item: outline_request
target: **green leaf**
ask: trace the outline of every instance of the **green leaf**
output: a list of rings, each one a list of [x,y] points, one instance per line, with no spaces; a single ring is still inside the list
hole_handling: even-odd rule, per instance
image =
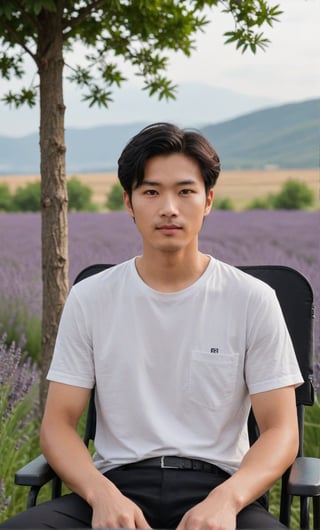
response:
[[[112,96],[111,98],[112,93],[111,91],[107,91],[103,88],[99,87],[100,86],[93,84],[95,85],[90,86],[90,92],[87,94],[83,96],[83,101],[87,101],[89,104],[90,109],[93,105],[98,105],[99,107],[103,107],[107,108],[109,104],[109,103],[113,101]]]
[[[11,20],[12,19],[16,9],[15,3],[9,0],[4,1],[4,0],[0,3],[3,5],[0,5],[0,16],[2,16],[6,18],[7,20]]]
[[[4,52],[0,54],[0,70],[1,74],[5,79],[10,80],[11,74],[12,74],[19,78],[23,77],[24,71],[21,66],[23,62],[21,55],[15,56],[11,56]]]
[[[145,85],[142,89],[149,91],[150,96],[157,94],[159,100],[165,99],[167,100],[171,99],[175,99],[175,93],[177,89],[177,85],[172,84],[172,82],[166,78],[161,76],[157,76],[157,77],[149,81],[145,80]]]
[[[29,107],[33,107],[36,105],[37,91],[34,89],[30,89],[22,88],[20,92],[14,94],[11,90],[0,99],[5,103],[16,108],[20,108],[23,104],[27,104]]]
[[[87,68],[79,67],[81,66],[76,66],[67,77],[68,80],[76,83],[82,87],[89,85],[91,81],[92,82],[93,78],[91,73]]]
[[[45,10],[53,13],[56,12],[57,8],[56,4],[55,4],[54,0],[29,0],[29,1],[26,7],[26,10],[33,13],[37,16],[40,14],[42,10]]]

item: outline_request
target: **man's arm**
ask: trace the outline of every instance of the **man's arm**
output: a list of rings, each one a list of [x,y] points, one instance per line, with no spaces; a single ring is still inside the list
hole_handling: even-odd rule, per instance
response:
[[[293,462],[297,454],[298,448],[298,429],[294,387],[286,387],[251,396],[252,406],[260,431],[260,436],[245,456],[238,471],[210,493],[206,499],[187,512],[180,522],[177,530],[206,530],[224,529],[231,530],[236,527],[236,515],[245,507],[265,493]]]
[[[78,422],[85,408],[91,390],[59,383],[51,382],[49,387],[48,396],[40,433],[40,440],[41,448],[49,463],[69,488],[87,501],[93,509],[92,528],[105,527],[114,528],[118,527],[139,528],[150,528],[141,510],[130,500],[121,494],[114,484],[100,473],[94,466],[90,453],[77,432]]]

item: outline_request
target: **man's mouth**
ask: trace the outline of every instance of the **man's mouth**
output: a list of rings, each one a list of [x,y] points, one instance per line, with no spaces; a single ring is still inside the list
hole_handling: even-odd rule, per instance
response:
[[[166,224],[162,225],[156,226],[156,229],[164,233],[173,233],[173,232],[181,230],[182,228],[181,226],[173,224]]]

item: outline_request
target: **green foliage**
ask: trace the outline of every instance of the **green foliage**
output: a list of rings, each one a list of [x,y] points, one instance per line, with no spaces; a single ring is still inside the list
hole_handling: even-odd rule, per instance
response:
[[[23,74],[22,63],[23,65],[23,58],[21,54],[14,58],[9,56],[5,53],[1,52],[0,55],[0,70],[4,79],[10,80],[11,71],[16,77],[20,78]]]
[[[36,89],[32,88],[30,89],[22,88],[19,93],[14,93],[10,90],[2,99],[5,103],[12,107],[17,108],[21,107],[23,104],[27,104],[30,107],[34,107],[37,102],[37,93]]]
[[[4,419],[2,416],[0,435],[1,450],[0,473],[0,522],[26,509],[28,488],[19,488],[14,485],[14,473],[40,453],[39,444],[39,420],[31,415],[36,397],[36,387],[34,387],[27,397],[19,403],[10,417]],[[28,424],[23,421],[29,416]],[[2,387],[1,392],[6,391]]]
[[[235,21],[235,30],[224,33],[228,37],[225,43],[235,42],[237,48],[241,48],[242,54],[249,47],[254,54],[258,48],[265,50],[270,41],[264,37],[262,32],[257,32],[255,28],[260,28],[266,21],[271,27],[273,22],[278,20],[278,18],[282,13],[278,5],[274,6],[269,6],[265,0],[258,1],[250,0],[244,3],[237,0],[229,0],[229,5],[223,10],[226,12],[231,12]]]
[[[305,408],[305,419],[304,426],[305,424],[304,439],[304,455],[309,457],[320,458],[320,426],[319,422],[320,410],[320,406],[319,397],[317,398],[313,406]],[[272,488],[270,492],[270,510],[277,518],[279,515],[281,482],[279,480]],[[291,509],[291,515],[290,528],[300,528],[299,513],[300,515],[300,505],[298,497],[294,497]]]
[[[289,179],[283,186],[279,194],[275,195],[271,198],[271,203],[274,209],[287,209],[291,210],[296,209],[306,209],[313,206],[315,201],[315,195],[313,191],[304,183],[300,181],[292,179]]]
[[[0,212],[2,211],[7,212],[11,211],[13,206],[12,203],[12,196],[8,186],[5,184],[0,184]]]
[[[258,197],[252,200],[246,207],[246,209],[251,210],[256,210],[271,209],[272,207],[270,200],[270,196],[269,195],[265,197]]]
[[[32,458],[34,454],[39,452],[38,436],[39,430],[39,411],[36,396],[38,381],[38,372],[29,361],[22,361],[21,350],[13,344],[8,348],[2,337],[0,339],[0,378],[1,382],[0,405],[1,424],[0,435],[1,458],[0,463],[0,519],[4,520],[25,508],[27,491],[23,493],[14,486],[13,477],[15,470],[24,465]]]
[[[40,182],[33,182],[28,184],[24,187],[18,187],[14,195],[12,202],[14,211],[31,212],[36,212],[40,210]]]
[[[97,209],[96,205],[93,204],[91,200],[92,196],[92,192],[91,188],[83,184],[77,179],[74,177],[67,181],[68,199],[68,206],[69,210],[84,211],[96,211]]]
[[[233,210],[236,208],[235,207],[231,199],[227,197],[226,197],[219,199],[215,199],[213,203],[213,209],[224,210]]]
[[[315,193],[308,185],[301,181],[293,179],[288,179],[283,185],[281,191],[277,194],[269,194],[266,196],[254,199],[247,205],[246,209],[279,209],[298,210],[312,208],[315,202]]]
[[[40,360],[41,344],[41,322],[40,317],[32,316],[25,302],[22,300],[15,297],[10,297],[2,296],[0,303],[0,337],[6,332],[6,342],[8,345],[12,343],[20,344],[22,339],[24,348],[29,353],[33,360],[38,364]]]
[[[106,205],[107,209],[111,211],[115,211],[124,209],[123,194],[123,189],[120,183],[115,183],[112,187],[110,191],[107,196]]]
[[[196,0],[191,7],[189,0],[164,0],[156,2],[150,2],[146,0],[122,2],[106,0],[85,2],[72,1],[63,3],[63,8],[53,0],[28,0],[18,3],[12,0],[7,0],[0,5],[0,45],[4,50],[0,56],[0,73],[8,81],[12,75],[22,78],[24,74],[24,51],[37,63],[41,60],[39,43],[40,35],[45,34],[48,27],[61,28],[63,45],[66,51],[71,50],[75,41],[82,42],[87,50],[81,65],[70,65],[69,79],[85,89],[84,98],[91,106],[95,104],[107,107],[112,100],[111,85],[120,86],[125,79],[119,64],[119,57],[123,58],[123,63],[131,63],[137,76],[143,77],[144,87],[150,95],[157,93],[160,99],[175,98],[176,86],[162,73],[166,71],[168,61],[166,50],[181,51],[189,57],[194,47],[194,35],[199,31],[203,31],[208,22],[207,14],[209,8],[219,7],[233,18],[234,29],[225,33],[226,43],[234,42],[242,52],[249,49],[255,54],[258,48],[265,49],[269,42],[260,29],[266,24],[271,26],[281,13],[279,5],[271,6],[264,0],[249,0],[242,2],[235,0]],[[36,103],[37,93],[37,83],[33,82],[16,93],[9,91],[2,99],[5,103],[19,107],[26,102],[30,107]]]
[[[35,212],[40,211],[40,182],[37,181],[18,188],[15,194],[11,195],[8,186],[0,184],[0,211],[4,211]],[[85,211],[97,211],[97,207],[91,200],[92,196],[92,192],[91,188],[83,184],[77,179],[74,177],[67,181],[68,196],[69,200],[68,205],[68,210]]]
[[[304,452],[305,456],[320,458],[320,425],[319,421],[320,415],[320,394],[312,407],[307,407],[305,414],[305,425],[304,448]]]

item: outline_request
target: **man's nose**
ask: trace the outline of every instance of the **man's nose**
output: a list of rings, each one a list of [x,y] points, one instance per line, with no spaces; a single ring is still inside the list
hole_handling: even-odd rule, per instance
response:
[[[165,216],[173,216],[178,214],[178,208],[176,198],[171,195],[172,194],[167,194],[162,197],[162,201],[160,207],[160,215]]]

